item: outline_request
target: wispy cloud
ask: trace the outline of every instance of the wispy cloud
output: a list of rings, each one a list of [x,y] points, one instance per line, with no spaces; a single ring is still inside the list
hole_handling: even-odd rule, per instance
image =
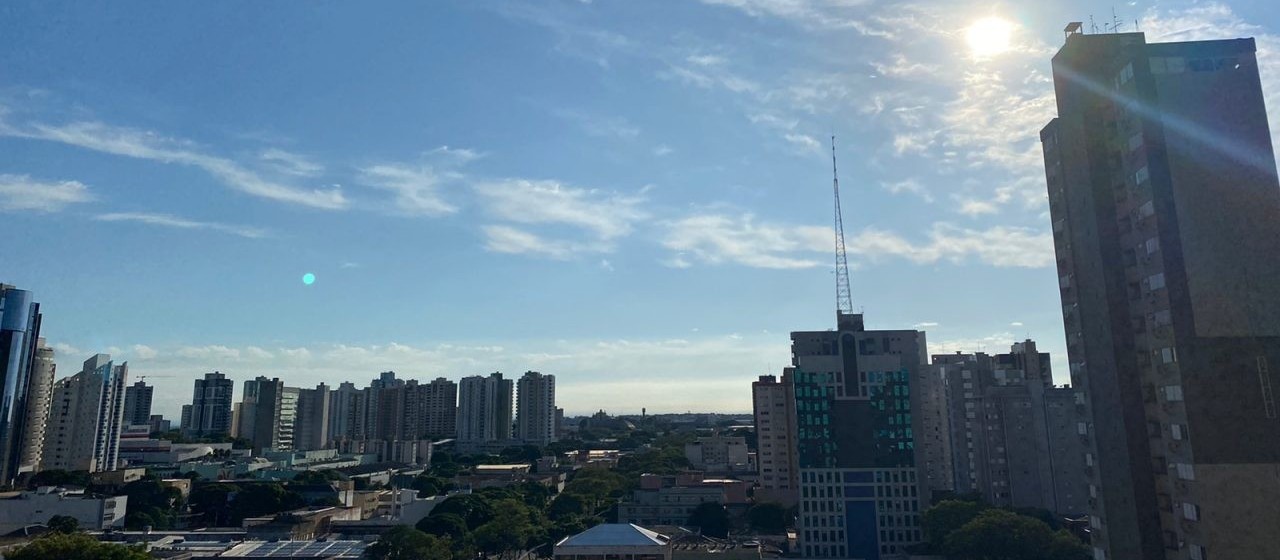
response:
[[[0,135],[54,142],[89,150],[119,156],[194,167],[202,170],[230,188],[254,196],[276,201],[323,209],[342,209],[349,205],[339,188],[309,190],[271,180],[233,160],[200,151],[193,142],[164,136],[155,132],[111,125],[94,121],[75,121],[61,124],[30,122],[20,125],[0,121]]]
[[[770,17],[793,21],[807,27],[831,29],[851,29],[863,35],[888,38],[894,36],[891,32],[865,17],[865,13],[861,8],[872,3],[868,0],[701,0],[707,4],[725,6],[736,8],[752,16],[761,18]]]
[[[996,226],[981,230],[963,228],[945,223],[935,223],[928,233],[924,242],[914,242],[894,233],[868,228],[849,239],[848,247],[850,253],[873,261],[886,258],[903,258],[919,264],[931,264],[943,261],[961,263],[971,260],[997,267],[1034,268],[1051,266],[1054,261],[1052,236],[1047,232],[1026,228]]]
[[[247,238],[260,238],[269,236],[268,230],[255,227],[214,222],[198,221],[166,214],[146,213],[109,213],[95,216],[95,220],[107,222],[135,222],[144,224],[171,228],[214,231],[235,235]]]
[[[511,20],[532,24],[547,30],[556,37],[555,51],[567,56],[588,61],[603,69],[611,67],[611,57],[618,53],[627,53],[639,47],[625,35],[582,21],[589,12],[551,5],[540,5],[530,2],[507,2],[497,5],[496,13]]]
[[[502,221],[529,226],[560,226],[562,236],[564,227],[579,231],[578,237],[571,240],[554,239],[526,230],[504,225],[485,227],[488,240],[487,249],[510,253],[526,252],[561,259],[578,252],[607,252],[613,250],[613,241],[631,233],[635,225],[649,216],[642,206],[642,196],[608,193],[569,186],[557,181],[543,180],[509,179],[478,183],[473,187],[489,215]]]
[[[86,185],[77,181],[66,181],[52,182],[33,179],[27,175],[0,174],[0,210],[9,211],[28,210],[42,212],[57,212],[70,205],[92,201],[93,197]]]
[[[585,133],[591,136],[605,138],[614,138],[624,140],[632,140],[639,136],[641,132],[639,127],[630,122],[626,118],[618,116],[606,116],[591,114],[580,110],[560,109],[552,112],[558,117],[574,123]]]
[[[930,192],[924,187],[922,183],[915,179],[908,179],[900,181],[881,183],[881,187],[892,194],[911,194],[917,196],[925,202],[930,203],[934,202],[934,198]]]
[[[832,230],[828,228],[805,226],[789,226],[758,222],[753,215],[704,214],[691,216],[668,222],[662,245],[679,254],[664,263],[681,269],[692,265],[685,255],[709,264],[731,263],[757,268],[780,269],[808,268],[820,266],[825,262],[813,258],[823,245],[832,246]]]
[[[457,206],[445,200],[440,192],[444,183],[460,177],[450,172],[442,172],[429,165],[415,165],[395,163],[383,163],[362,168],[359,180],[362,184],[393,193],[393,204],[396,211],[404,214],[435,217],[454,213],[458,211]]]
[[[275,148],[271,148],[262,151],[259,155],[259,159],[269,164],[280,173],[301,177],[315,177],[321,175],[324,171],[324,166],[303,155]]]

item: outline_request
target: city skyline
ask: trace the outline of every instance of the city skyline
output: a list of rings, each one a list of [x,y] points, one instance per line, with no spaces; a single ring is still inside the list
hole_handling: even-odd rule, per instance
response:
[[[237,383],[262,375],[299,387],[365,381],[388,369],[418,381],[535,370],[558,376],[557,399],[573,416],[616,402],[616,412],[750,411],[750,393],[705,390],[779,373],[788,363],[788,330],[827,328],[833,307],[827,136],[838,135],[855,306],[873,318],[868,328],[916,328],[928,333],[928,353],[998,351],[1029,336],[1051,354],[1058,384],[1067,371],[1038,132],[1053,114],[1048,57],[1060,44],[1063,23],[1110,12],[1110,4],[1024,9],[943,3],[835,8],[758,1],[679,4],[680,19],[603,2],[434,6],[429,13],[355,14],[340,8],[268,15],[262,21],[304,20],[265,28],[212,6],[166,21],[164,9],[107,21],[85,12],[54,28],[21,25],[52,6],[25,7],[0,26],[0,63],[12,70],[0,79],[0,232],[7,240],[0,281],[34,292],[45,316],[44,331],[64,376],[99,351],[156,386],[155,411],[175,420],[195,377],[220,370]],[[1139,4],[1125,8],[1153,41],[1257,35],[1265,92],[1274,97],[1280,69],[1271,57],[1277,23],[1262,2]],[[1009,47],[966,42],[965,27],[990,16],[1008,23]],[[196,37],[154,36],[164,20],[170,31],[209,27]],[[188,63],[202,66],[185,84],[170,70]],[[276,65],[314,59],[324,63],[275,74]],[[334,29],[336,37],[312,35],[307,24]],[[669,392],[654,380],[681,383],[684,391]],[[359,33],[337,34],[339,20]],[[369,41],[382,26],[387,43]],[[326,92],[297,100],[298,90]]]

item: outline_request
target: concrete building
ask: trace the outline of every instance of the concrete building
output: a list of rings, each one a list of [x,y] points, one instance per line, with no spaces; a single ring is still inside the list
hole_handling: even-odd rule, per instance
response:
[[[685,445],[685,455],[692,469],[723,474],[755,471],[755,466],[750,460],[745,437],[716,435],[699,437],[694,441]]]
[[[556,440],[555,419],[555,376],[532,371],[527,371],[519,380],[517,385],[516,430],[515,438],[525,444],[543,446]]]
[[[800,487],[799,544],[803,558],[855,558],[876,559],[898,555],[922,540],[921,517],[933,489],[920,471],[926,454],[914,436],[922,431],[922,418],[913,412],[921,406],[919,388],[928,372],[925,333],[913,330],[865,330],[862,314],[837,313],[837,330],[791,333],[795,383]]]
[[[331,439],[328,432],[330,425],[330,403],[332,391],[326,384],[322,383],[313,389],[299,389],[297,400],[297,418],[295,432],[295,442],[294,449],[302,451],[324,449],[329,446]]]
[[[38,303],[34,301],[32,293],[6,284],[0,284],[0,483],[11,484],[21,469],[22,458],[24,454],[29,387],[35,365],[40,336],[41,316]]]
[[[217,371],[210,373],[206,373],[203,378],[194,381],[190,418],[184,426],[184,432],[191,437],[212,437],[231,435],[232,413],[232,404],[234,397],[234,382]]]
[[[241,414],[245,415],[247,410],[251,410],[251,440],[254,451],[258,454],[268,450],[277,451],[294,451],[298,407],[299,389],[285,386],[279,378],[268,379],[261,376],[246,382],[245,391],[246,402],[242,402]],[[248,417],[240,421],[242,434],[245,429],[244,423]],[[253,404],[247,402],[252,393]]]
[[[781,378],[770,375],[760,376],[758,380],[752,383],[753,407],[757,439],[757,462],[759,487],[755,493],[759,502],[776,502],[788,507],[796,505],[799,499],[798,466],[796,452],[796,422],[794,384],[794,368],[784,368]]]
[[[55,382],[43,452],[41,469],[84,470],[94,472],[117,469],[120,437],[123,427],[123,402],[127,364],[114,365],[108,354],[98,354],[85,361],[81,372]]]
[[[1064,515],[1080,515],[1088,511],[1088,478],[1085,474],[1083,460],[1086,448],[1079,432],[1088,420],[1076,405],[1077,393],[1074,389],[1053,386],[1049,354],[1038,352],[1032,340],[1013,344],[1010,353],[991,356],[983,353],[934,355],[933,363],[945,380],[954,456],[954,475],[957,493],[977,492],[990,504],[1003,507],[1044,509]]]
[[[252,441],[255,437],[257,410],[261,385],[265,383],[270,383],[269,379],[263,376],[258,376],[257,378],[245,381],[243,387],[241,401],[233,406],[235,428],[234,435],[239,438]]]
[[[1075,23],[1052,62],[1058,114],[1041,132],[1072,384],[1083,392],[1090,450],[1082,463],[1092,479],[1091,531],[1096,558],[1113,560],[1181,558],[1272,558],[1277,550],[1271,528],[1279,526],[1280,414],[1270,364],[1280,362],[1280,190],[1253,39],[1148,44],[1143,33],[1084,35]]]
[[[53,349],[46,346],[45,341],[41,337],[38,341],[30,378],[26,406],[26,418],[24,428],[24,436],[19,470],[24,472],[38,470],[42,461],[43,449],[48,422],[56,370]]]
[[[420,406],[420,437],[440,439],[455,437],[457,432],[457,384],[440,376],[429,383],[418,386],[417,398]]]
[[[487,377],[481,376],[464,377],[459,384],[459,397],[457,430],[459,443],[469,444],[506,441],[511,439],[512,429],[513,381],[503,379],[502,373],[493,373]]]
[[[125,425],[149,425],[152,406],[154,388],[140,380],[125,388],[124,412],[123,416]]]
[[[101,497],[86,496],[83,491],[69,491],[62,488],[44,487],[34,492],[11,492],[0,494],[0,534],[7,534],[34,525],[44,525],[54,516],[66,516],[76,519],[81,529],[100,530],[123,526],[127,504],[127,496]]]
[[[641,476],[640,487],[632,493],[631,497],[618,504],[618,518],[619,522],[655,526],[659,525],[676,526],[686,526],[693,511],[702,503],[718,503],[744,512],[749,503],[748,490],[751,484],[743,481],[727,479],[707,479],[701,472],[691,471],[668,476],[645,474]]]
[[[919,418],[920,430],[914,434],[915,444],[921,451],[919,464],[920,474],[931,491],[930,499],[950,494],[955,488],[951,431],[944,378],[939,368],[926,366],[919,373],[914,391],[919,395],[912,415]]]
[[[357,389],[352,382],[342,382],[336,389],[331,390],[330,403],[329,436],[332,441],[347,440],[355,439],[357,420],[361,413],[361,407],[357,405],[363,401],[363,393],[361,389]]]

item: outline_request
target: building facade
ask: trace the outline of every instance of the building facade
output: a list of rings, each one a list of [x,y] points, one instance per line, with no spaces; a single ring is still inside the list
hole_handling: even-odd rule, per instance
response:
[[[119,443],[123,427],[123,400],[128,364],[114,365],[109,355],[99,353],[85,361],[81,372],[55,382],[40,470],[82,470],[92,472],[114,470],[118,465]]]
[[[19,474],[25,444],[28,392],[40,337],[41,316],[38,303],[33,300],[33,293],[0,283],[0,482],[11,483]]]
[[[24,472],[39,470],[41,464],[46,431],[48,423],[56,371],[54,350],[46,345],[44,339],[39,339],[29,384],[26,408],[25,434],[19,470]]]
[[[755,471],[755,466],[752,462],[745,438],[740,436],[715,435],[698,437],[695,441],[686,444],[684,449],[686,458],[692,469],[720,474],[751,472]]]
[[[1033,341],[1028,340],[1013,345],[1009,353],[992,356],[983,353],[935,355],[932,362],[944,377],[950,420],[956,493],[979,493],[987,503],[1001,507],[1040,508],[1063,515],[1079,515],[1088,512],[1088,478],[1084,473],[1086,448],[1081,432],[1088,420],[1077,407],[1077,392],[1070,388],[1053,386],[1049,354],[1038,352]]]
[[[794,385],[794,368],[784,368],[781,378],[770,375],[760,376],[758,380],[752,383],[753,409],[757,440],[757,460],[759,487],[756,494],[759,502],[778,502],[788,507],[796,505],[799,497],[798,468],[796,453],[796,423]]]
[[[196,437],[213,437],[230,435],[232,424],[232,403],[234,399],[234,382],[219,372],[205,373],[203,379],[194,380],[193,395],[189,420],[184,425],[184,430],[188,435]]]
[[[494,373],[488,376],[472,376],[461,379],[459,387],[458,419],[457,423],[458,441],[462,443],[478,443],[497,442],[511,440],[512,426],[513,381],[502,378],[502,373]]]
[[[921,431],[921,417],[912,413],[920,406],[918,388],[923,371],[927,370],[925,333],[913,330],[865,330],[862,315],[837,313],[837,330],[791,333],[795,383],[800,500],[798,531],[801,556],[808,558],[856,558],[872,560],[904,554],[906,549],[922,541],[921,515],[933,490],[919,471],[924,453],[914,436]]]
[[[1272,389],[1277,382],[1271,363],[1280,363],[1280,219],[1280,191],[1253,39],[1148,44],[1141,33],[1083,35],[1075,23],[1053,63],[1058,115],[1041,132],[1072,384],[1083,392],[1082,409],[1088,416],[1085,468],[1091,478],[1091,526],[1096,559],[1273,558],[1272,527],[1279,526],[1280,412]]]
[[[516,438],[525,444],[543,446],[556,440],[555,421],[555,376],[532,371],[527,371],[519,380],[517,385],[516,422]]]
[[[330,419],[331,389],[322,382],[313,389],[299,389],[297,399],[297,418],[295,432],[295,450],[303,451],[324,449],[328,447],[331,439],[329,435]]]
[[[428,438],[452,438],[456,436],[457,430],[457,384],[445,378],[441,377],[426,384],[420,385],[418,391],[418,399],[421,408],[420,423],[421,436]]]
[[[124,421],[126,426],[133,425],[149,425],[152,406],[154,388],[145,384],[142,379],[125,388],[124,413]]]

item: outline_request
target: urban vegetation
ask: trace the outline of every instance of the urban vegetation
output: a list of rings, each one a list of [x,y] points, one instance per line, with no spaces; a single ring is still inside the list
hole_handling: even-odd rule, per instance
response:
[[[1044,510],[1025,510],[1015,511],[992,507],[976,499],[943,500],[925,511],[923,518],[926,542],[920,547],[924,553],[945,556],[952,560],[1086,560],[1091,557],[1085,545],[1074,535],[1061,526],[1054,515]]]

